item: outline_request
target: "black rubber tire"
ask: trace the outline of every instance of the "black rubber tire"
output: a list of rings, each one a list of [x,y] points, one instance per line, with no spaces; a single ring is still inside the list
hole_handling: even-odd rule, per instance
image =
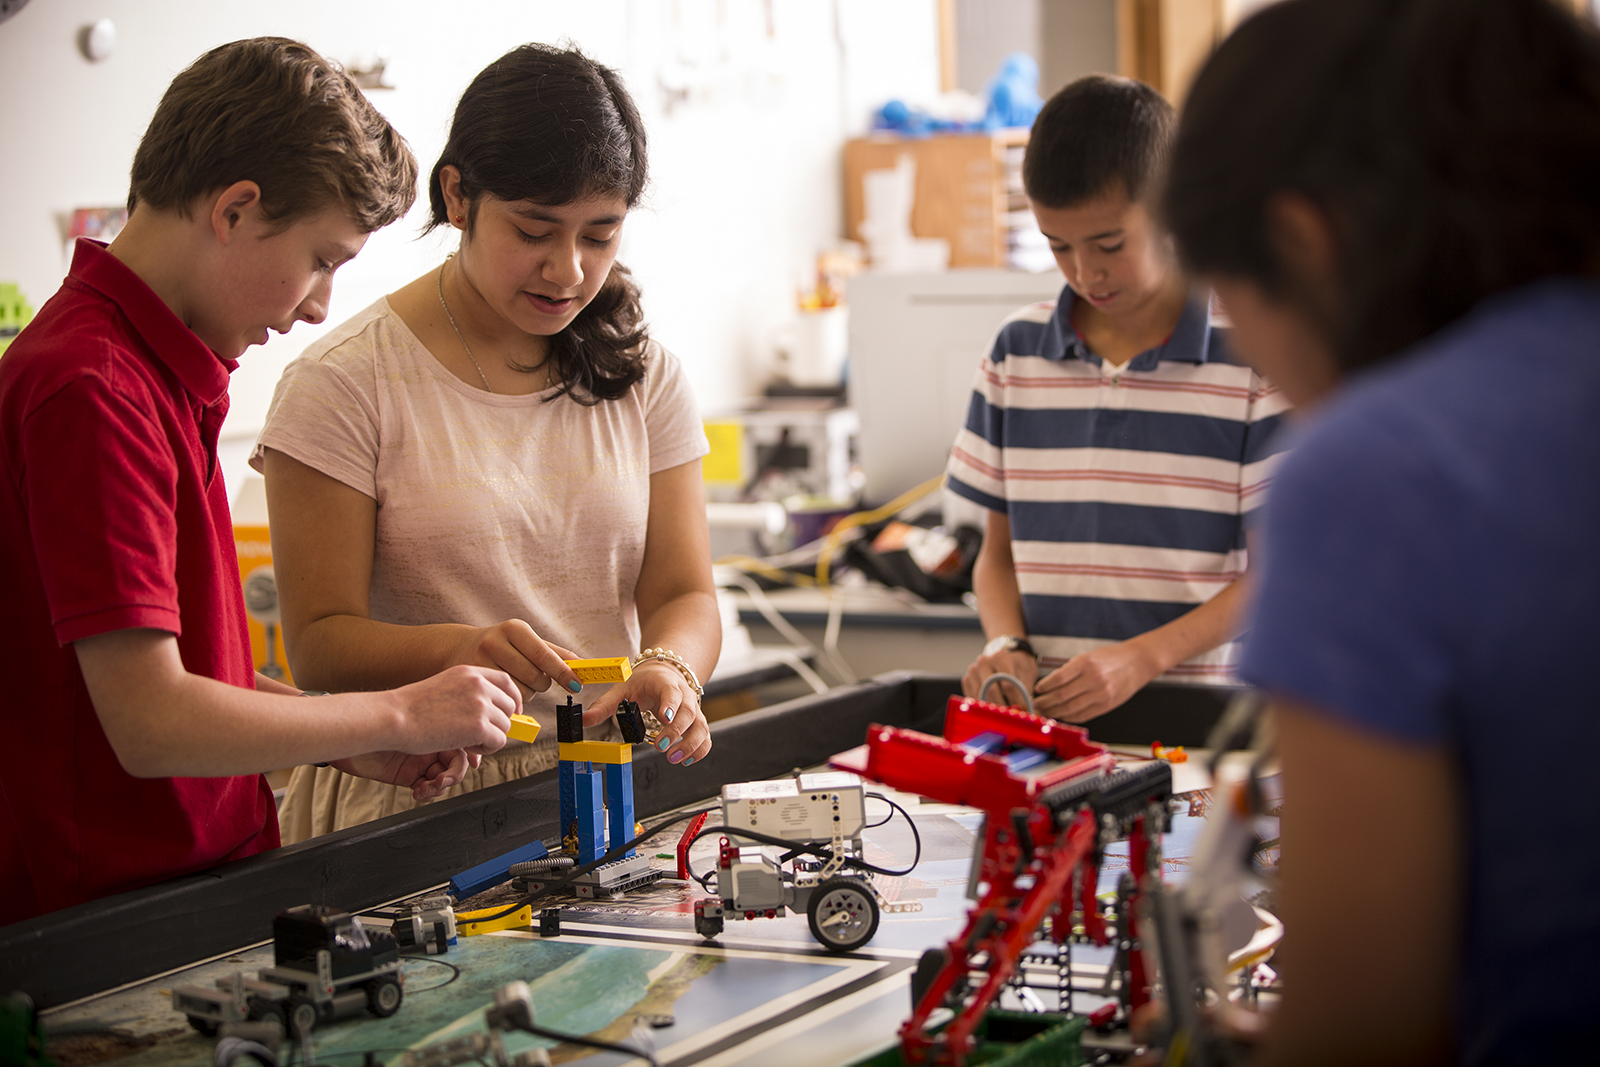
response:
[[[208,1037],[213,1037],[218,1033],[219,1024],[211,1020],[193,1015],[187,1015],[188,1024],[195,1030]]]
[[[379,1018],[391,1017],[399,1008],[403,1000],[403,990],[397,979],[392,975],[385,975],[368,982],[366,988],[368,1009],[371,1014]]]
[[[910,983],[912,1006],[914,1010],[948,961],[948,951],[942,948],[933,948],[925,951],[920,957]]]
[[[286,1034],[291,1040],[298,1039],[302,1027],[308,1033],[312,1031],[320,1017],[320,1012],[317,1005],[310,997],[301,994],[291,997],[287,1003],[285,1011]]]
[[[814,937],[826,949],[835,953],[853,951],[871,940],[879,926],[880,912],[874,892],[860,880],[851,878],[833,878],[824,882],[812,893],[807,910],[809,924]],[[848,913],[848,918],[822,925],[840,912]]]
[[[248,1011],[248,1019],[259,1022],[275,1021],[287,1031],[286,1023],[287,1019],[282,1003],[253,998],[247,1003]]]

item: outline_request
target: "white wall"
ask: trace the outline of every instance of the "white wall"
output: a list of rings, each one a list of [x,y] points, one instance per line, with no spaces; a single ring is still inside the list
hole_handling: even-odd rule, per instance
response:
[[[1117,0],[1043,0],[1040,12],[1040,38],[1041,96],[1047,100],[1062,88],[1079,78],[1094,73],[1117,74]]]
[[[1040,0],[956,0],[958,88],[980,95],[1006,56],[1017,51],[1026,52],[1042,64],[1043,60],[1040,49]]]
[[[8,106],[0,147],[0,280],[16,281],[36,306],[56,290],[66,270],[61,245],[73,207],[121,203],[136,142],[170,79],[203,51],[235,38],[272,34],[299,38],[337,61],[376,53],[389,58],[388,79],[397,89],[371,93],[372,101],[409,140],[425,173],[438,156],[456,98],[477,70],[518,42],[572,42],[622,73],[644,115],[652,142],[652,186],[625,231],[622,259],[639,275],[654,335],[684,358],[703,408],[724,407],[759,390],[775,327],[790,315],[802,270],[842,231],[839,156],[843,139],[865,130],[871,110],[890,96],[924,100],[938,91],[936,0],[456,0],[446,5],[414,0],[37,0],[0,25],[0,97]],[[339,271],[329,325],[439,263],[447,236],[417,240],[426,196],[408,218],[373,236],[362,255]],[[304,325],[247,353],[234,379],[227,437],[254,437],[282,368],[324,329]],[[77,29],[103,16],[115,22],[119,41],[111,59],[92,65],[76,50]]]

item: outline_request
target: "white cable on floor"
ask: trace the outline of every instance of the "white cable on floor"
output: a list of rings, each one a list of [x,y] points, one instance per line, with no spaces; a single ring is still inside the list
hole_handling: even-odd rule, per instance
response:
[[[808,652],[820,662],[829,662],[831,669],[837,673],[837,668],[791,624],[778,611],[757,583],[738,570],[728,567],[716,567],[713,572],[718,585],[732,584],[740,588],[750,596],[753,606],[775,630],[793,645]]]
[[[799,654],[789,650],[780,650],[779,658],[791,668],[819,694],[827,692],[830,687],[805,661]]]
[[[848,683],[856,683],[859,679],[838,648],[838,642],[842,625],[843,593],[835,588],[829,594],[829,613],[824,638],[824,646],[823,650],[835,672]]]

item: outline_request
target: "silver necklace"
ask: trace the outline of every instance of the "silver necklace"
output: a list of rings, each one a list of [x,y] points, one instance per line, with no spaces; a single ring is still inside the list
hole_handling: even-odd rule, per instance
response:
[[[437,286],[438,298],[450,324],[462,346],[480,376],[487,391],[492,394],[495,392],[481,366],[476,359],[452,315],[444,296],[442,286],[442,278],[445,266],[453,255],[446,257],[445,264],[441,264],[437,277]]]

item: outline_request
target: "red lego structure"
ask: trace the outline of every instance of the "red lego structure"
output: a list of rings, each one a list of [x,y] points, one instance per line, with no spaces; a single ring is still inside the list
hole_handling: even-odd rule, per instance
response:
[[[1162,761],[1131,771],[1116,771],[1111,752],[1087,739],[1086,731],[1013,709],[953,695],[948,703],[943,738],[873,724],[865,746],[835,758],[833,765],[904,791],[983,810],[987,815],[977,873],[978,898],[959,937],[924,955],[914,985],[915,1010],[900,1031],[904,1061],[909,1064],[962,1065],[972,1050],[976,1028],[1039,941],[1052,941],[1053,956],[1071,966],[1065,946],[1075,940],[1115,946],[1122,1019],[1150,999],[1136,914],[1146,878],[1160,879],[1159,834],[1167,827],[1172,768]],[[1125,878],[1113,915],[1103,914],[1095,891],[1105,846],[1129,838],[1131,878]],[[956,1014],[943,1028],[930,1027],[930,1017],[942,1007]],[[1070,976],[1061,979],[1066,1011],[1070,1012]]]

